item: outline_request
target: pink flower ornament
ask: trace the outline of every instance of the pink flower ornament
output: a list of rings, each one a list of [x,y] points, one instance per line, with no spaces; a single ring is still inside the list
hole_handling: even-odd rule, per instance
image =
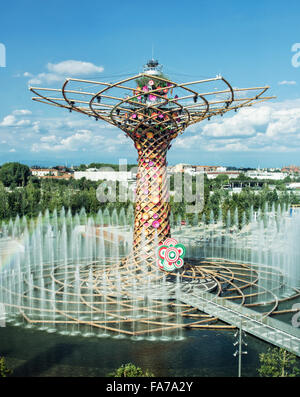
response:
[[[156,96],[151,94],[149,94],[149,100],[153,102],[156,100]]]

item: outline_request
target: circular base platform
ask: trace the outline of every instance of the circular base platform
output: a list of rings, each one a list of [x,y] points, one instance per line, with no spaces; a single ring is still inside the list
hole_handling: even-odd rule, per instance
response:
[[[161,271],[156,265],[136,263],[132,256],[115,263],[101,264],[97,262],[45,264],[22,279],[22,285],[16,285],[15,280],[11,280],[10,287],[4,288],[4,294],[9,297],[11,303],[6,306],[12,317],[22,315],[29,325],[35,325],[40,329],[51,329],[69,335],[100,336],[106,335],[157,338],[182,338],[184,328],[232,328],[232,326],[220,323],[217,318],[201,312],[197,308],[182,302],[181,295],[211,293],[212,298],[217,295],[240,305],[255,308],[269,315],[275,311],[284,289],[284,278],[278,271],[267,267],[230,261],[220,258],[193,259],[187,258],[184,267],[173,273]],[[290,291],[289,298],[299,295],[299,291]]]

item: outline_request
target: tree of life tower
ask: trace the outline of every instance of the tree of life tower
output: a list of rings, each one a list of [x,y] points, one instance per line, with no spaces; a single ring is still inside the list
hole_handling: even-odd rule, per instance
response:
[[[153,259],[153,249],[171,235],[169,218],[170,209],[167,184],[166,157],[172,141],[189,126],[218,115],[222,116],[229,111],[251,106],[255,102],[260,102],[272,98],[263,96],[269,87],[234,88],[221,76],[184,83],[174,82],[162,73],[162,66],[156,61],[152,59],[146,64],[142,73],[113,83],[86,80],[70,78],[65,81],[62,89],[52,89],[31,87],[31,91],[37,95],[34,100],[75,111],[107,122],[123,130],[128,137],[132,139],[138,154],[138,168],[136,188],[136,197],[133,246],[133,260],[137,260],[142,246],[148,263]]]

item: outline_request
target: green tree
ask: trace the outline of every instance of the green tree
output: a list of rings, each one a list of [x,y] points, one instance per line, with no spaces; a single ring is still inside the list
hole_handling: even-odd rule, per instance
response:
[[[114,373],[109,374],[110,377],[154,377],[154,375],[149,371],[148,370],[144,371],[139,367],[138,367],[131,363],[126,363],[128,364],[124,364],[113,372]]]
[[[31,174],[31,172],[28,166],[15,162],[9,162],[11,163],[7,163],[3,164],[0,170],[0,180],[6,187],[17,186],[25,186]]]
[[[240,182],[243,182],[249,180],[249,179],[244,173],[240,173],[240,174],[236,180]]]
[[[6,366],[5,359],[4,357],[0,357],[0,378],[2,377],[6,377],[12,373],[12,370],[11,370]]]
[[[31,182],[29,182],[25,189],[25,194],[26,208],[27,206],[26,211],[29,216],[33,216],[37,214],[39,209],[40,195],[40,190],[39,188],[35,188],[34,184]]]
[[[4,219],[9,217],[9,209],[8,198],[8,194],[5,189],[3,184],[0,181],[0,219]]]
[[[261,366],[258,370],[260,377],[294,377],[299,375],[299,370],[296,365],[297,361],[296,355],[293,354],[281,348],[269,348],[267,353],[261,353],[259,356]]]
[[[224,185],[229,183],[229,179],[228,175],[218,175],[212,182],[215,187],[220,188]]]

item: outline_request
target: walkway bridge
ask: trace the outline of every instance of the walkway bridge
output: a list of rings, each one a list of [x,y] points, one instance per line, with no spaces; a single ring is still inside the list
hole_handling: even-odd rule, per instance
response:
[[[300,357],[300,328],[294,327],[293,326],[263,315],[243,306],[234,303],[224,298],[218,297],[208,292],[203,292],[195,290],[188,294],[181,292],[181,301],[198,308],[199,310],[218,318],[224,322],[242,329],[247,332],[261,339],[286,350]]]

